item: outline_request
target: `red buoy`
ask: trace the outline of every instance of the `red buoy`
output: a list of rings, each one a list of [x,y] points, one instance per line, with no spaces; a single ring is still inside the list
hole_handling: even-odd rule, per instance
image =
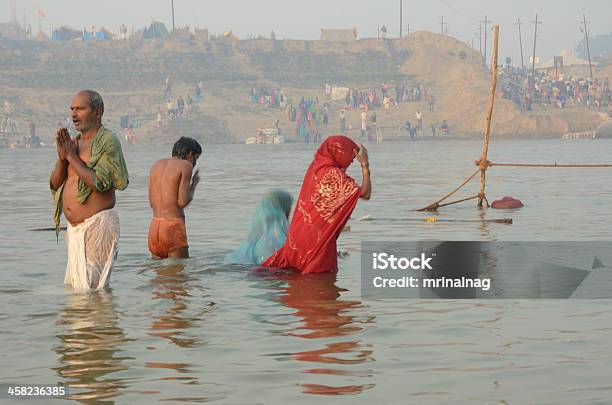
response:
[[[498,209],[513,209],[520,208],[524,206],[522,202],[519,200],[509,196],[506,196],[501,199],[496,200],[491,204],[491,208]]]

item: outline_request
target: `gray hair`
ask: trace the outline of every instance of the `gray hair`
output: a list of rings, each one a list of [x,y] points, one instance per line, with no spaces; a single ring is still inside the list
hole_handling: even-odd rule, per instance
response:
[[[101,109],[103,115],[104,111],[104,102],[101,95],[97,92],[92,90],[83,90],[78,93],[82,94],[87,95],[89,99],[89,104],[91,109],[94,110]]]

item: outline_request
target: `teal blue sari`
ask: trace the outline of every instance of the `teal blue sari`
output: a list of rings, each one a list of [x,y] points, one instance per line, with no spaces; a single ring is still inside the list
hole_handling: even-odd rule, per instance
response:
[[[224,264],[233,264],[260,265],[284,244],[289,225],[288,218],[292,207],[293,199],[287,191],[283,190],[272,190],[265,195],[257,207],[251,221],[250,227],[246,239],[242,241],[238,248],[234,251],[226,256]]]

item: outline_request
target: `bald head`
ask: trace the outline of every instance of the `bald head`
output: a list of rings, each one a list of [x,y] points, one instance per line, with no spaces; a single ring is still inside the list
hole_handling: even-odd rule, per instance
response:
[[[102,98],[99,93],[89,90],[82,90],[73,97],[71,107],[71,117],[76,130],[85,135],[89,132],[93,131],[94,135],[100,127],[102,122],[102,117],[104,110],[104,104]]]
[[[98,92],[91,90],[82,90],[77,93],[78,95],[87,97],[89,104],[90,108],[94,111],[100,110],[100,117],[104,114],[104,104],[103,100],[101,96]]]

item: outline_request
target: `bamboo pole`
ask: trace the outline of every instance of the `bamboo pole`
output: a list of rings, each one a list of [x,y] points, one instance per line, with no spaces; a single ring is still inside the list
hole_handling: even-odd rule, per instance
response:
[[[476,170],[473,174],[468,177],[457,187],[449,193],[437,201],[427,206],[416,211],[420,212],[425,211],[436,211],[440,207],[440,203],[444,201],[454,194],[464,186],[468,183],[478,174],[479,170]]]
[[[478,201],[478,207],[483,207],[483,201],[486,201],[485,192],[486,182],[487,159],[492,116],[494,105],[497,82],[498,56],[499,32],[499,24],[493,27],[494,34],[493,51],[492,76],[492,84],[489,97],[488,111],[485,123],[483,148],[479,166],[481,175],[480,184],[480,189]]]

